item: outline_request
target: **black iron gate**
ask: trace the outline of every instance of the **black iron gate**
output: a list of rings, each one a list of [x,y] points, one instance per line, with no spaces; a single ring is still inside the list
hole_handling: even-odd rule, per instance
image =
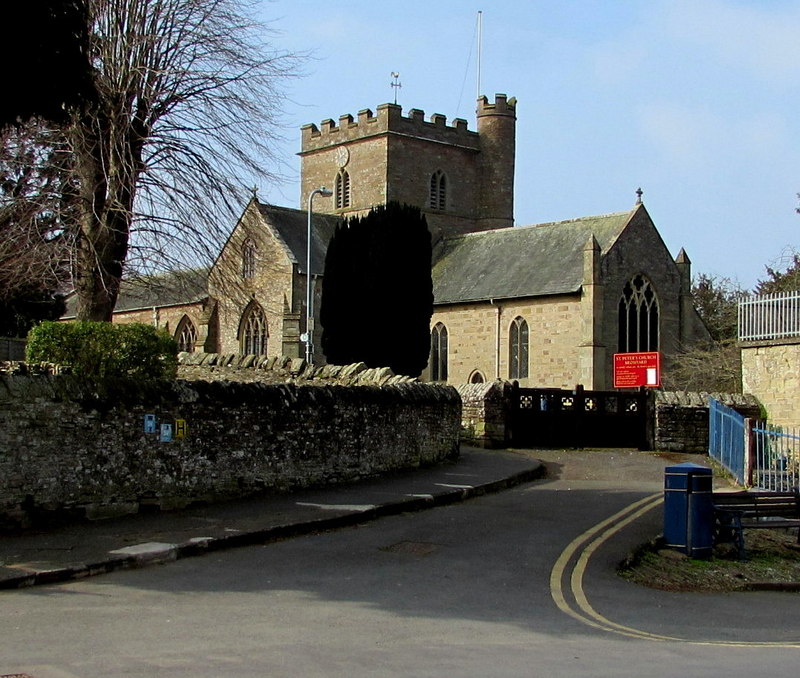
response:
[[[511,444],[516,447],[578,448],[593,447],[618,447],[651,449],[650,437],[652,409],[649,405],[649,393],[644,389],[633,391],[586,391],[579,385],[572,391],[554,389],[520,388],[515,381],[511,404]]]

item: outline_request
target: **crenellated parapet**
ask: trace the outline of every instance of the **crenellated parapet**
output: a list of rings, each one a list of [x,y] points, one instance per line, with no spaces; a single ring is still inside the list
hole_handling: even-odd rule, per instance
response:
[[[517,101],[515,97],[508,99],[506,94],[496,94],[494,102],[491,104],[486,96],[482,96],[478,99],[477,110],[477,118],[488,115],[499,116],[506,116],[516,118],[516,107]]]
[[[467,120],[456,118],[448,125],[446,116],[435,113],[426,121],[424,111],[417,109],[410,109],[407,115],[403,115],[402,107],[396,104],[383,104],[377,107],[377,114],[369,109],[362,109],[355,118],[349,114],[340,116],[338,123],[332,119],[323,120],[320,125],[308,124],[302,127],[302,146],[301,155],[321,149],[378,135],[396,134],[478,150],[479,145],[477,133],[468,129]]]

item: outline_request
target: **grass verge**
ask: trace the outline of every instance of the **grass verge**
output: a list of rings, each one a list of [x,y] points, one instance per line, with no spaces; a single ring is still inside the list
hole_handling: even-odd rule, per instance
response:
[[[800,592],[800,547],[794,530],[778,529],[745,530],[745,540],[748,557],[747,561],[739,561],[737,552],[729,543],[714,546],[713,556],[707,560],[692,559],[677,551],[665,548],[658,539],[643,546],[622,563],[618,571],[623,578],[635,583],[657,589],[671,591],[704,591],[709,592],[732,591],[777,590]]]

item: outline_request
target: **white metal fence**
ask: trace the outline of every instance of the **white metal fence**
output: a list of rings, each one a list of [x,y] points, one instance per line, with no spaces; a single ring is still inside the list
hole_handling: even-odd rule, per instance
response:
[[[784,292],[748,298],[740,300],[738,310],[738,332],[740,341],[751,341],[777,339],[800,336],[800,292]]]
[[[752,485],[757,488],[772,491],[792,491],[797,492],[800,486],[800,437],[797,430],[773,425],[758,421],[751,429],[752,440],[750,460]]]

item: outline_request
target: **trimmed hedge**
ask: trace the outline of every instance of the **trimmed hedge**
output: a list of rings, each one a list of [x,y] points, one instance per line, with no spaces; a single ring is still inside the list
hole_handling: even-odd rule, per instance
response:
[[[137,323],[125,324],[113,324],[105,322],[44,322],[31,330],[28,336],[27,357],[28,362],[46,362],[70,366],[76,375],[97,378],[128,376],[151,378],[174,378],[177,371],[177,347],[174,341],[168,334],[149,325]]]

